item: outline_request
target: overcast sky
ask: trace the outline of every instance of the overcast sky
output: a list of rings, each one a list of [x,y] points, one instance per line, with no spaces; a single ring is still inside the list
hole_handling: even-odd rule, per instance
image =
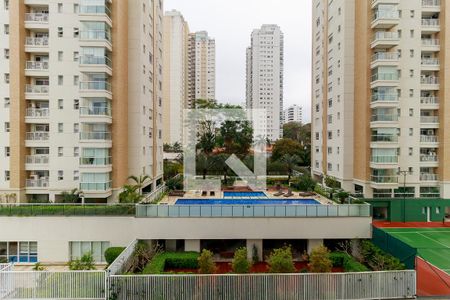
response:
[[[241,103],[245,102],[245,50],[250,44],[250,35],[253,29],[258,28],[263,24],[276,24],[280,26],[284,34],[285,46],[285,74],[284,105],[298,104],[304,107],[305,122],[310,120],[310,102],[311,86],[310,82],[311,48],[311,0],[164,0],[165,10],[175,9],[181,12],[189,25],[191,32],[205,30],[216,40],[216,69],[217,73],[216,98],[221,102]]]

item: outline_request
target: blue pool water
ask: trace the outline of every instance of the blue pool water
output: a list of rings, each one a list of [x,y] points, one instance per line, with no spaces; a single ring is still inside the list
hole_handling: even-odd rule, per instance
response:
[[[271,199],[266,199],[179,199],[174,203],[177,205],[319,205],[320,203],[313,199]]]
[[[236,197],[240,198],[261,197],[267,197],[265,193],[263,192],[229,192],[225,191],[224,194],[224,198]]]

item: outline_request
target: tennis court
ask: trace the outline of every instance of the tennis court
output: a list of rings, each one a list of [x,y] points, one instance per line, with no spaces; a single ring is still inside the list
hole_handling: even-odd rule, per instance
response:
[[[425,260],[444,271],[450,274],[450,228],[379,228],[381,229],[390,235],[400,240],[413,248],[417,249],[417,255],[421,257]]]

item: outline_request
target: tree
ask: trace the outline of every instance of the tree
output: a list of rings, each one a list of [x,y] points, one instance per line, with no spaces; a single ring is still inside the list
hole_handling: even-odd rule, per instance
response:
[[[348,198],[350,194],[348,192],[344,191],[341,191],[337,193],[337,196],[341,203],[342,204],[344,204],[346,199]]]
[[[332,261],[331,261],[329,256],[330,252],[325,246],[320,246],[318,247],[313,249],[309,257],[309,262],[310,260],[309,267],[311,272],[316,273],[326,273],[331,272],[332,268]]]
[[[341,184],[335,178],[331,176],[326,176],[324,181],[326,186],[333,189],[337,189],[341,188]]]
[[[251,267],[251,263],[247,258],[247,250],[246,246],[241,248],[237,249],[234,254],[234,257],[232,263],[232,269],[234,273],[249,273]]]
[[[122,203],[137,203],[141,201],[143,197],[142,195],[137,192],[138,188],[137,186],[127,185],[122,186],[122,191],[119,195],[119,202]]]
[[[293,261],[292,253],[291,248],[286,246],[286,247],[275,249],[272,251],[268,259],[269,268],[269,272],[274,273],[291,273],[295,272],[295,267]]]
[[[300,161],[300,158],[296,155],[286,154],[281,157],[280,161],[285,164],[288,171],[288,182],[289,184],[292,175],[293,169]]]
[[[76,188],[75,188],[70,191],[63,191],[61,194],[63,203],[77,203],[79,199],[79,190]]]
[[[135,183],[134,186],[138,188],[139,195],[142,195],[142,189],[146,181],[151,180],[151,177],[148,175],[140,175],[139,177],[135,176],[131,176],[127,178]]]
[[[215,262],[214,264],[213,257],[213,253],[207,249],[203,249],[199,257],[198,256],[199,273],[204,274],[211,274],[215,273],[216,269]]]
[[[177,176],[179,177],[173,177],[169,179],[166,181],[166,185],[169,190],[169,191],[173,191],[178,190],[176,191],[183,190],[183,177],[181,176]]]
[[[69,262],[69,269],[72,270],[94,270],[95,266],[93,256],[91,252],[90,252],[83,254],[81,258],[80,259],[76,259]]]
[[[224,148],[226,153],[234,154],[239,155],[247,155],[252,145],[253,137],[253,130],[250,125],[249,121],[226,121],[221,124],[220,131],[220,135],[217,141],[217,145]]]
[[[212,121],[203,121],[198,125],[200,125],[200,129],[198,133],[197,134],[198,139],[197,148],[207,155],[211,154],[216,146],[216,134],[215,123]]]
[[[305,192],[309,192],[314,191],[316,184],[317,184],[311,176],[307,174],[298,177],[298,181],[297,185],[298,189]]]
[[[274,161],[280,160],[285,154],[295,155],[299,156],[301,155],[302,147],[300,143],[291,139],[281,139],[277,141],[276,141],[273,147],[271,159]]]
[[[214,158],[203,153],[200,153],[197,157],[196,166],[199,171],[201,171],[203,178],[204,179],[205,179],[209,169],[214,165],[216,160]]]
[[[196,109],[214,109],[218,108],[218,105],[216,100],[208,99],[196,99],[194,105]]]
[[[299,122],[289,122],[283,125],[283,138],[287,138],[298,141],[300,140],[300,133],[302,126],[303,125]]]

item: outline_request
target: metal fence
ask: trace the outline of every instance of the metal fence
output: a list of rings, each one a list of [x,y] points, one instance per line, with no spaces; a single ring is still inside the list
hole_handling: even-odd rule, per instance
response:
[[[12,271],[13,265],[14,264],[7,264],[1,263],[0,266],[0,299],[6,299],[7,297],[11,292],[11,285],[9,284],[10,278],[6,277],[7,276],[2,276],[2,273],[5,272]]]
[[[143,203],[151,203],[156,200],[164,194],[168,189],[166,185],[164,184],[160,186],[155,190],[149,193],[144,195],[144,199],[140,202]]]
[[[211,218],[218,217],[243,217],[247,218],[264,217],[293,217],[297,218],[308,217],[370,217],[370,205],[365,204],[359,205],[137,205],[136,210],[136,217],[143,217],[151,218],[164,217],[207,217]]]
[[[165,275],[143,276],[112,276],[108,278],[109,283],[108,298],[132,300],[143,299],[156,299],[173,300],[177,299],[190,300],[266,300],[277,299],[282,300],[286,299],[307,300],[314,299],[318,300],[357,299],[397,299],[414,298],[416,291],[416,279],[414,271],[394,271],[390,272],[337,273],[323,274],[289,274],[217,275]]]
[[[36,271],[0,271],[0,299],[105,299],[105,271],[80,271],[58,272]]]
[[[127,264],[128,261],[134,252],[136,246],[138,242],[138,240],[134,240],[127,246],[125,250],[121,252],[121,253],[114,261],[106,270],[108,275],[114,275],[124,273],[124,268],[126,268]]]

